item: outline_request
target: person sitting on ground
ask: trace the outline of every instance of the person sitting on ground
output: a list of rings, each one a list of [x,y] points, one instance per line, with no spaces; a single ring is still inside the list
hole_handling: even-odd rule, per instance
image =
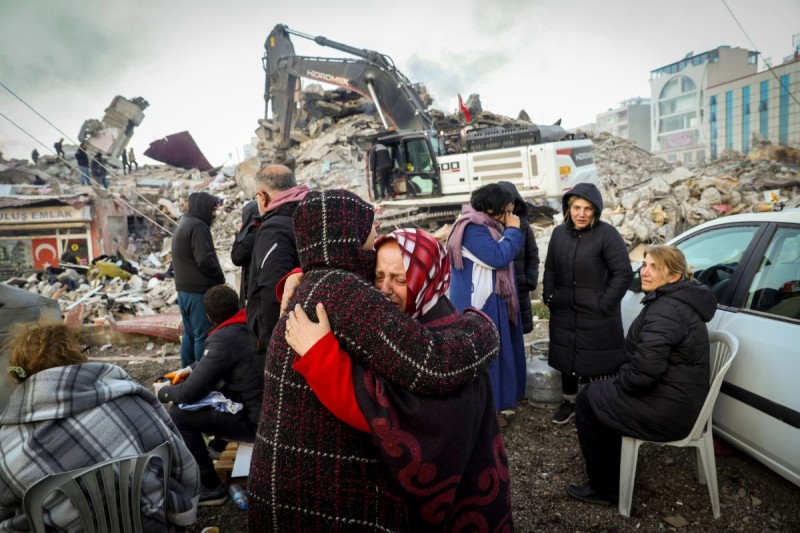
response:
[[[255,437],[262,402],[264,361],[257,356],[255,339],[248,334],[245,310],[240,308],[237,293],[226,285],[217,285],[209,289],[204,296],[204,305],[210,321],[217,326],[206,337],[204,355],[194,366],[181,369],[180,373],[188,373],[188,377],[181,384],[160,386],[156,383],[158,399],[164,403],[173,402],[169,409],[169,413],[199,466],[202,485],[200,496],[200,505],[215,505],[223,503],[226,498],[226,489],[217,476],[213,463],[203,437],[204,433],[222,439],[252,442]],[[242,405],[242,409],[235,413],[218,411],[212,405],[197,410],[182,409],[178,404],[193,404],[202,400],[215,391],[221,392],[227,399]]]
[[[461,528],[489,531],[498,531],[512,526],[508,462],[502,435],[495,414],[489,375],[485,369],[475,380],[449,395],[438,398],[415,394],[386,380],[360,364],[354,364],[333,335],[323,305],[317,309],[319,324],[310,321],[301,306],[297,305],[287,322],[286,341],[298,355],[292,367],[303,375],[322,403],[342,421],[363,432],[370,432],[392,481],[394,493],[400,495],[409,507],[409,531],[452,531]],[[431,234],[418,229],[400,229],[376,240],[377,260],[374,285],[405,314],[418,320],[432,330],[442,330],[461,316],[446,296],[449,287],[450,264],[444,248]],[[428,469],[433,475],[412,481],[408,471],[421,472]]]
[[[630,327],[625,341],[624,362],[613,379],[592,382],[577,396],[576,409],[577,432],[589,480],[581,485],[569,484],[567,491],[572,497],[590,503],[609,505],[618,502],[621,442],[623,435],[658,442],[666,442],[685,438],[695,423],[709,390],[709,337],[706,324],[713,318],[716,310],[716,299],[708,287],[694,280],[683,253],[674,246],[656,245],[646,248],[641,274],[644,307]]]
[[[0,531],[28,531],[28,520],[22,509],[22,500],[26,490],[45,476],[90,466],[112,459],[148,452],[165,442],[170,442],[173,452],[166,517],[152,510],[164,507],[160,497],[161,483],[156,477],[161,469],[145,473],[142,506],[146,531],[166,531],[168,524],[184,527],[195,523],[199,480],[197,466],[169,416],[151,392],[131,379],[122,368],[108,363],[90,362],[78,343],[79,331],[61,323],[42,321],[15,326],[7,345],[10,351],[9,377],[17,384],[0,421]],[[74,532],[79,526],[79,515],[62,494],[58,493],[44,501],[43,514],[46,526]]]

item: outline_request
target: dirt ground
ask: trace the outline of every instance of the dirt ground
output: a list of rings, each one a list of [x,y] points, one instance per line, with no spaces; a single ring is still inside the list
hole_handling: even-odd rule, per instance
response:
[[[716,457],[721,511],[721,518],[713,520],[707,488],[697,483],[694,471],[694,450],[644,446],[640,449],[631,517],[626,520],[615,508],[589,505],[570,498],[565,491],[566,483],[583,481],[583,462],[578,443],[574,420],[562,427],[549,422],[554,408],[540,408],[522,403],[504,431],[511,469],[513,517],[516,532],[592,531],[596,532],[635,531],[727,532],[731,531],[800,532],[800,489],[734,448],[729,455]],[[177,346],[168,344],[154,347],[148,351],[145,346],[115,347],[93,354],[93,358],[110,357],[140,383],[147,384],[155,377],[178,367]],[[189,532],[200,532],[204,527],[217,526],[221,533],[247,532],[246,513],[228,502],[221,506],[200,508],[197,523]]]

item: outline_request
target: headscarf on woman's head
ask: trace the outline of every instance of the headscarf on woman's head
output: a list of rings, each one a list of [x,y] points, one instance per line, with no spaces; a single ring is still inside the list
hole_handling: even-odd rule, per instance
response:
[[[444,248],[435,237],[425,231],[416,229],[399,229],[378,238],[375,245],[376,250],[383,244],[390,240],[397,242],[402,253],[406,277],[407,296],[405,313],[413,318],[417,318],[431,309],[448,290],[450,282],[450,261]]]
[[[362,249],[371,231],[374,217],[374,208],[354,193],[340,188],[326,191],[312,191],[308,193],[295,210],[293,222],[298,255],[302,269],[307,272],[317,268],[337,268],[357,273],[370,280],[374,277],[374,251],[366,251]]]

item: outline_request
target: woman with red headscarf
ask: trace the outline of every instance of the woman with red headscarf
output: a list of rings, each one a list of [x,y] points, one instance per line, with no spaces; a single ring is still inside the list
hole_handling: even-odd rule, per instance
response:
[[[330,331],[324,309],[321,305],[316,308],[320,323],[313,323],[298,305],[289,315],[285,340],[299,354],[292,366],[303,375],[320,400],[334,415],[359,430],[371,433],[392,481],[393,492],[408,504],[411,531],[451,531],[456,530],[493,531],[511,528],[510,481],[504,442],[496,419],[488,371],[482,371],[475,381],[448,396],[436,398],[418,395],[392,383],[351,360]],[[374,285],[404,312],[430,329],[445,328],[460,316],[446,295],[450,279],[450,265],[444,247],[429,233],[414,228],[392,232],[376,240],[377,260]]]

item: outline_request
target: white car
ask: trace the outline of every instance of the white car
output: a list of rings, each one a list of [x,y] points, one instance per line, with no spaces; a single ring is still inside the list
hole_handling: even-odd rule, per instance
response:
[[[723,329],[731,332],[739,338],[739,351],[725,379],[713,413],[713,424],[717,434],[800,487],[800,208],[778,212],[739,214],[710,221],[689,230],[668,242],[682,250],[697,279],[710,287],[718,301],[717,312],[708,325],[708,330]],[[641,310],[640,302],[643,297],[637,272],[631,289],[621,302],[625,330]]]

